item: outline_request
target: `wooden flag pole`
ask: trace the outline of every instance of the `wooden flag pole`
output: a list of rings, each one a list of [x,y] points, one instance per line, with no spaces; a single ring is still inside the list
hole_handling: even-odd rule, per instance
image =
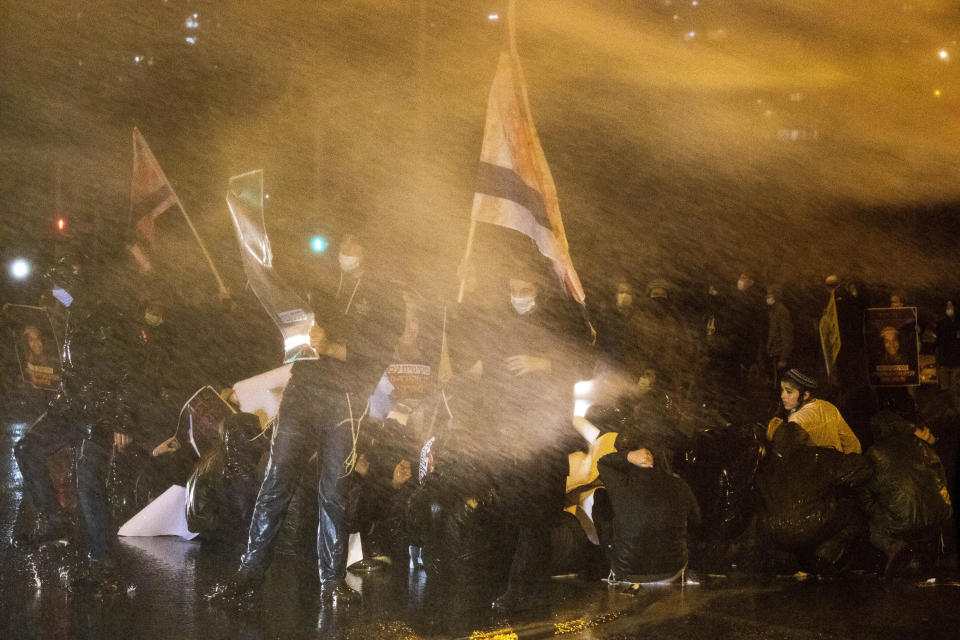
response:
[[[510,53],[515,56],[517,56],[515,23],[516,7],[516,0],[510,0],[508,7],[507,20],[508,42]]]
[[[469,263],[472,252],[472,247],[474,239],[476,226],[476,220],[471,217],[471,222],[468,234],[466,249],[461,264],[462,273],[461,274],[457,299],[458,304],[462,303],[465,291],[465,286],[469,271]]]
[[[185,210],[178,196],[175,196],[177,204],[184,218],[187,222],[197,242],[217,281],[221,297],[225,297],[229,295],[229,291],[225,285],[212,260],[194,225]]]

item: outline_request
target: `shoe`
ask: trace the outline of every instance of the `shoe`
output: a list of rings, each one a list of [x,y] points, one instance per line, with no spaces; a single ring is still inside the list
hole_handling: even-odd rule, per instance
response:
[[[545,593],[539,592],[534,592],[523,594],[508,590],[491,602],[491,608],[495,611],[502,613],[522,611],[535,608],[543,605],[546,601]]]
[[[109,598],[119,594],[121,586],[116,563],[112,558],[96,559],[91,558],[87,563],[78,573],[73,583],[73,587],[89,593],[96,599],[100,600]]]
[[[29,530],[21,532],[14,536],[13,541],[14,546],[21,548],[40,546],[50,543],[68,544],[71,536],[71,525],[64,517],[49,517],[40,516],[35,526]]]
[[[348,571],[355,573],[369,573],[381,570],[387,568],[391,563],[389,559],[384,556],[375,556],[371,557],[366,557],[354,563],[348,567]]]
[[[895,540],[889,547],[887,551],[888,559],[883,571],[884,578],[892,578],[904,570],[910,563],[912,556],[912,549],[902,540]]]
[[[338,580],[321,584],[320,591],[320,601],[322,605],[331,607],[333,609],[343,609],[359,603],[362,599],[361,594],[347,585],[344,581]]]
[[[229,609],[242,609],[251,607],[256,601],[263,578],[262,574],[241,568],[232,576],[223,582],[215,584],[213,588],[203,596],[212,605]]]

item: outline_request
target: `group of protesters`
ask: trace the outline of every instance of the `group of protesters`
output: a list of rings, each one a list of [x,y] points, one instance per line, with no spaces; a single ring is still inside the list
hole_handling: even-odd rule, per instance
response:
[[[25,490],[40,518],[23,539],[25,547],[68,537],[73,527],[45,463],[61,447],[76,448],[78,516],[90,563],[85,577],[101,593],[118,590],[114,509],[106,478],[133,443],[150,453],[138,472],[187,486],[187,523],[206,545],[241,545],[236,572],[207,593],[217,606],[245,606],[257,599],[273,554],[286,550],[313,555],[303,533],[314,531],[322,603],[343,609],[362,598],[346,581],[350,534],[359,533],[364,558],[355,570],[422,568],[440,582],[482,569],[503,587],[491,606],[507,612],[543,601],[551,574],[581,572],[630,591],[642,583],[679,579],[707,542],[727,550],[759,547],[825,571],[841,571],[867,540],[883,555],[882,570],[889,575],[940,562],[952,512],[948,474],[938,455],[937,441],[955,445],[960,338],[949,301],[935,333],[943,389],[936,421],[919,408],[915,389],[871,389],[865,375],[861,314],[867,306],[863,284],[827,278],[823,297],[836,303],[842,347],[828,375],[796,355],[796,338],[804,332],[778,284],[761,289],[745,270],[728,293],[716,282],[689,313],[680,313],[673,285],[655,277],[641,290],[626,276],[612,279],[591,314],[552,292],[551,283],[531,265],[518,261],[505,266],[491,285],[462,304],[435,304],[375,266],[363,234],[350,232],[339,240],[337,267],[305,293],[315,314],[308,356],[294,360],[276,419],[265,436],[259,417],[240,411],[220,423],[217,441],[198,459],[172,432],[178,409],[200,377],[269,369],[222,334],[222,318],[238,317],[237,332],[273,331],[256,309],[225,300],[200,336],[208,361],[185,376],[182,355],[162,333],[165,307],[152,299],[135,318],[101,295],[71,310],[65,333],[59,392],[14,447]],[[463,288],[475,290],[477,277],[465,268]],[[232,347],[239,364],[216,361]]]

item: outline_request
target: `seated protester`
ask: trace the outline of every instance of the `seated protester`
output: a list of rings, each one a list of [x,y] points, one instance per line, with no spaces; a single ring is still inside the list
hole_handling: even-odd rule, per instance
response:
[[[845,454],[861,454],[861,446],[859,441],[834,405],[811,394],[817,387],[816,381],[794,367],[785,373],[781,381],[781,399],[786,419],[803,429],[809,437],[809,445],[815,447],[828,447]],[[768,426],[767,439],[772,440],[774,431],[783,420],[778,416],[771,420]]]
[[[409,543],[395,540],[393,534],[393,519],[403,507],[409,494],[408,486],[413,474],[413,464],[411,460],[417,458],[411,448],[406,446],[401,424],[392,416],[381,425],[370,419],[365,419],[357,450],[358,457],[355,472],[346,478],[350,520],[348,526],[350,532],[360,532],[363,559],[350,567],[351,571],[380,569],[386,561],[404,566]]]
[[[919,427],[909,420],[909,406],[897,411],[894,403],[888,403],[872,420],[876,442],[865,455],[874,468],[873,478],[865,485],[869,492],[870,538],[872,544],[886,555],[885,575],[892,575],[910,560],[911,552],[920,552],[937,546],[942,525],[950,520],[952,507],[944,469],[932,446],[935,440],[927,426]],[[903,409],[907,409],[907,416],[902,415]]]
[[[864,532],[866,524],[858,505],[856,490],[871,478],[871,469],[865,458],[856,454],[845,455],[831,448],[813,446],[806,431],[793,422],[780,422],[769,435],[773,446],[764,457],[757,475],[756,483],[761,502],[758,524],[778,548],[802,555],[812,552],[820,569],[835,569],[843,558],[850,543]]]
[[[260,431],[260,420],[255,414],[239,413],[230,416],[221,423],[219,429],[220,441],[217,446],[210,447],[199,462],[187,483],[187,497],[186,512],[189,531],[199,534],[205,540],[213,540],[219,543],[242,542],[247,530],[260,482],[257,463],[265,450],[260,440],[250,442]]]
[[[700,525],[700,510],[691,490],[683,480],[667,471],[656,456],[647,448],[628,440],[627,448],[604,456],[598,461],[598,469],[612,508],[612,521],[606,528],[598,521],[602,544],[609,536],[612,543],[610,555],[610,581],[639,583],[673,580],[680,576],[688,561],[688,531]]]
[[[468,432],[459,432],[432,439],[424,446],[416,480],[407,483],[406,511],[403,518],[394,520],[395,537],[404,536],[409,545],[420,549],[419,560],[429,577],[450,578],[457,572],[473,573],[503,560],[503,550],[508,549],[512,538],[499,524],[500,519],[506,517],[495,479],[481,467],[463,463],[472,456]]]
[[[611,400],[600,399],[587,410],[585,418],[603,433],[614,431],[630,438],[642,440],[665,454],[661,461],[671,465],[675,455],[686,445],[686,439],[679,429],[680,415],[674,399],[665,389],[657,368],[651,364],[640,364],[636,373],[614,367],[608,375],[612,378],[629,379],[626,384],[619,380],[620,384],[614,386],[617,395]]]

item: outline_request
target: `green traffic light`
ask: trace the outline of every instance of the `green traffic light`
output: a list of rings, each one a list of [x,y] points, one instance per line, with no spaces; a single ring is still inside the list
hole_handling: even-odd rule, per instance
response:
[[[316,253],[321,253],[325,251],[328,245],[327,239],[321,236],[316,236],[312,238],[310,245],[312,251]]]

